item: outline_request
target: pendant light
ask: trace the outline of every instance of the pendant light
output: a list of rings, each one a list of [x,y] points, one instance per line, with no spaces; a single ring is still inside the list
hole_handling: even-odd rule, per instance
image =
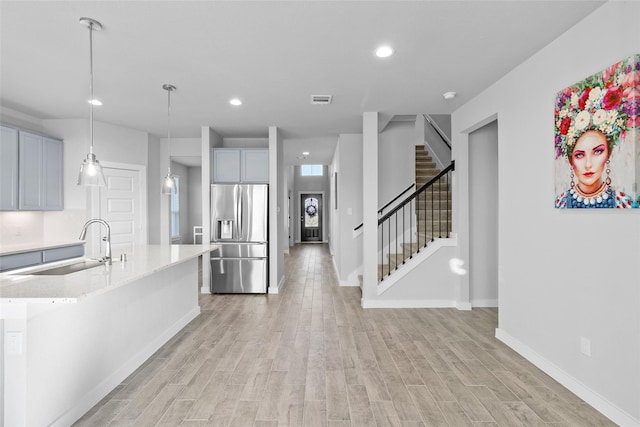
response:
[[[167,147],[168,165],[168,171],[166,176],[164,177],[162,185],[161,194],[169,195],[178,193],[178,189],[176,183],[176,178],[171,172],[171,158],[170,154],[171,144],[170,119],[171,97],[170,99],[171,92],[177,88],[170,84],[165,84],[161,87],[167,91],[168,98],[167,117],[167,135],[168,143]]]
[[[93,66],[92,37],[93,31],[100,31],[102,27],[101,23],[91,18],[83,17],[79,20],[80,24],[87,26],[89,30],[90,58],[90,98],[89,102],[90,106],[90,148],[86,158],[81,165],[77,183],[78,185],[91,186],[105,186],[106,184],[102,168],[93,151],[93,109],[95,101],[93,94]]]

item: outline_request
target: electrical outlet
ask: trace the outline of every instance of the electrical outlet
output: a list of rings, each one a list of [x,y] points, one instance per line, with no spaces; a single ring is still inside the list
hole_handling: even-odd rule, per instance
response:
[[[591,341],[585,337],[581,337],[580,340],[580,349],[581,353],[589,357],[591,356]]]

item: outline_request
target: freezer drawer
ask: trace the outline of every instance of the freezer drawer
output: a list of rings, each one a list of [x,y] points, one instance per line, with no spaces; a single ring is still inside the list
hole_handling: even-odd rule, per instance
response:
[[[218,246],[218,247],[211,251],[211,258],[267,258],[267,243],[225,243]]]
[[[244,259],[240,258],[232,259],[226,258],[211,258],[211,293],[266,293],[267,289],[267,258]]]

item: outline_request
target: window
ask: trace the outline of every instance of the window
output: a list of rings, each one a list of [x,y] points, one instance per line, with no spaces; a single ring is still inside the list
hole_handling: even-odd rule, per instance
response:
[[[170,197],[171,213],[171,236],[172,240],[180,237],[179,216],[179,177],[175,176],[175,182],[176,186],[175,191],[171,193]]]
[[[323,165],[301,165],[301,176],[323,176]]]

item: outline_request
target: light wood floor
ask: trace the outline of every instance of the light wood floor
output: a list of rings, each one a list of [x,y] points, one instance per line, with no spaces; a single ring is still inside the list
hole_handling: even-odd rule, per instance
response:
[[[454,309],[361,309],[359,288],[339,288],[326,244],[297,245],[285,259],[287,285],[280,295],[201,295],[202,314],[177,335],[133,374],[74,425],[79,426],[407,426],[610,426],[611,422],[524,359],[494,338],[497,319],[497,309],[461,311]]]

